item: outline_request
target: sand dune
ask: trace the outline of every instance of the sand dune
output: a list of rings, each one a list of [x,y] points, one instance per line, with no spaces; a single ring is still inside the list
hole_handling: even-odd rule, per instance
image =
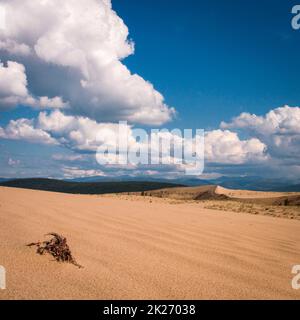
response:
[[[299,196],[300,194],[299,192],[277,192],[261,191],[243,190],[229,189],[219,186],[217,186],[215,190],[216,193],[226,195],[231,198],[240,198],[249,199],[270,198],[274,198],[288,196]]]
[[[156,190],[146,191],[142,193],[144,195],[149,196],[153,196],[163,198],[175,199],[180,200],[196,200],[200,198],[207,198],[211,199],[214,198],[218,198],[221,193],[217,194],[216,192],[217,186],[213,185],[203,185],[205,186],[187,187],[182,187],[168,188],[160,189]],[[136,194],[141,194],[139,191],[139,193],[133,193]]]
[[[282,219],[205,209],[197,203],[187,203],[171,204],[163,200],[129,196],[127,200],[121,196],[97,196],[62,194],[1,187],[0,192],[0,264],[7,269],[7,290],[0,290],[0,299],[91,299],[246,299],[300,299],[300,292],[291,288],[292,266],[300,263],[300,221]],[[49,256],[38,256],[32,248],[25,247],[27,243],[43,239],[44,234],[52,231],[66,235],[74,256],[84,268],[80,269],[70,264],[57,263]]]
[[[269,192],[261,191],[239,190],[228,189],[215,185],[203,185],[205,186],[187,187],[183,187],[167,188],[156,190],[134,193],[132,194],[142,194],[148,196],[181,200],[234,200],[242,202],[255,203],[259,203],[268,205],[287,206],[300,206],[300,192]]]

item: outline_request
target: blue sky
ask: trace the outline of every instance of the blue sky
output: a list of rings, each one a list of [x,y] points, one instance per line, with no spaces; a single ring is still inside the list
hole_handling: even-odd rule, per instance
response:
[[[85,3],[91,10],[78,6],[68,6],[68,0],[65,7],[53,6],[46,8],[38,3],[34,9],[28,0],[23,1],[15,0],[5,8],[8,19],[20,18],[22,14],[35,18],[32,29],[26,26],[12,34],[10,29],[0,31],[0,58],[3,64],[1,76],[17,83],[13,89],[0,82],[0,111],[0,128],[1,164],[0,177],[31,176],[71,177],[73,172],[75,177],[111,173],[97,164],[89,148],[82,148],[83,142],[75,141],[65,127],[54,130],[49,123],[61,124],[68,116],[81,135],[88,130],[79,126],[81,116],[99,123],[115,122],[127,119],[134,127],[159,128],[202,128],[207,130],[207,143],[214,145],[208,157],[206,173],[213,175],[258,175],[294,177],[300,178],[299,153],[300,140],[299,113],[300,30],[293,30],[291,26],[291,9],[298,2],[274,0],[250,1],[235,0],[221,1],[188,1],[112,0],[112,9],[102,0],[89,0]],[[94,6],[100,5],[106,10],[106,15],[92,19]],[[157,99],[143,101],[141,97],[157,93],[164,97],[164,101]],[[50,107],[42,106],[40,97],[57,98],[61,99],[49,102]],[[127,90],[124,70],[118,69],[122,64],[131,74]],[[75,17],[67,23],[59,18],[61,13],[67,13]],[[42,125],[38,121],[40,113],[46,113],[48,123]],[[25,128],[19,119],[33,119]],[[85,80],[90,91],[84,91],[81,80]],[[142,78],[133,82],[132,74],[137,74]],[[153,85],[155,92],[147,87],[145,80]],[[13,67],[18,72],[19,78],[13,78]],[[146,174],[142,169],[129,174]],[[8,66],[6,61],[14,61],[17,65]],[[10,126],[11,119],[18,122],[14,127]],[[243,113],[247,113],[246,117],[235,119]],[[226,161],[227,152],[233,163]],[[61,112],[51,116],[55,108]],[[120,23],[114,20],[116,16],[122,19]],[[160,169],[155,167],[155,172],[160,176]],[[176,109],[176,116],[171,112],[171,108]],[[89,40],[83,48],[80,43]],[[109,61],[110,69],[103,66]],[[124,170],[113,174],[128,173]],[[129,42],[134,42],[134,51]],[[87,12],[81,17],[80,12]],[[64,108],[65,101],[69,106]],[[116,75],[109,78],[117,70]]]
[[[295,1],[268,0],[258,1],[171,1],[160,1],[154,2],[149,0],[139,1],[113,1],[113,6],[129,27],[130,35],[136,43],[136,54],[123,61],[132,71],[137,72],[153,82],[169,103],[179,111],[179,121],[171,124],[186,127],[217,127],[222,120],[227,120],[243,111],[259,114],[263,114],[271,109],[285,104],[298,105],[300,94],[299,85],[300,53],[300,33],[291,28],[291,9]]]

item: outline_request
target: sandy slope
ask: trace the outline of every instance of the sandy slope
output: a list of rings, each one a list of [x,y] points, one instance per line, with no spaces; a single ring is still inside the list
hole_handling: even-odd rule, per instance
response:
[[[242,190],[229,189],[219,186],[217,186],[215,192],[218,194],[222,194],[232,198],[250,199],[269,198],[274,198],[283,196],[300,195],[300,193],[298,192],[276,192],[262,191]]]
[[[0,188],[0,265],[5,265],[7,272],[7,289],[0,291],[0,299],[92,298],[109,299],[121,299],[164,298],[168,299],[253,298],[289,298],[300,299],[300,291],[291,289],[292,269],[293,264],[300,264],[300,221],[203,209],[196,203],[169,204],[161,199],[156,200],[129,198],[130,200],[115,196],[105,197],[61,194],[9,188]],[[79,269],[72,265],[56,263],[50,256],[37,256],[33,248],[25,247],[26,243],[43,239],[42,235],[51,231],[59,232],[67,237],[75,258],[86,268]]]
[[[214,185],[202,185],[204,186],[184,187],[166,188],[162,189],[147,191],[143,192],[144,195],[166,198],[181,200],[188,200],[221,199],[231,198],[243,200],[261,200],[269,202],[273,202],[277,199],[283,198],[292,199],[299,199],[300,195],[300,192],[272,192],[262,191],[240,190],[228,189],[220,186]],[[142,194],[136,192],[135,194]]]

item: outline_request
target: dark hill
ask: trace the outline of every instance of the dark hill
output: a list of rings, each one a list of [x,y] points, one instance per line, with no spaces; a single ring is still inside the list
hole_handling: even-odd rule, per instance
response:
[[[103,194],[110,193],[133,192],[139,192],[152,190],[164,188],[169,188],[176,187],[184,185],[169,183],[158,182],[136,181],[106,182],[73,182],[60,180],[41,178],[28,178],[26,179],[18,179],[7,181],[1,182],[0,186],[40,190],[57,192],[79,194]]]

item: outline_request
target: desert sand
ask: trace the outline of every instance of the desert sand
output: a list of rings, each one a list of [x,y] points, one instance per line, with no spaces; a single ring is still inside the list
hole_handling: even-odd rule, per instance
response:
[[[202,185],[204,186],[186,187],[177,187],[161,189],[143,192],[143,194],[152,196],[159,197],[182,200],[190,200],[211,199],[226,198],[250,200],[271,200],[270,203],[276,199],[285,198],[300,198],[300,192],[272,192],[262,191],[242,190],[238,190],[228,189],[220,186],[214,185]],[[132,194],[142,194],[136,192]]]
[[[300,193],[298,192],[277,192],[257,191],[247,190],[229,189],[219,186],[218,185],[214,191],[218,194],[222,194],[226,195],[231,198],[251,199],[270,198],[274,198],[278,197],[300,195]]]
[[[100,196],[76,195],[0,187],[0,264],[7,269],[7,290],[0,290],[0,299],[300,299],[300,290],[294,290],[291,286],[293,264],[300,264],[300,221],[209,209],[198,203],[190,202],[171,203],[163,199],[133,196]],[[84,268],[80,269],[71,264],[57,262],[49,255],[37,255],[34,248],[27,247],[26,244],[44,239],[43,235],[50,232],[56,232],[66,236],[74,257]]]
[[[245,212],[247,213],[268,215],[276,217],[280,217],[300,220],[300,192],[270,192],[262,191],[240,190],[227,189],[216,185],[202,185],[204,186],[188,187],[179,187],[154,190],[142,192],[126,193],[130,195],[142,195],[148,197],[167,199],[171,199],[175,201],[194,202],[198,202],[202,204],[206,201],[207,202],[205,208],[215,209],[223,211]]]

